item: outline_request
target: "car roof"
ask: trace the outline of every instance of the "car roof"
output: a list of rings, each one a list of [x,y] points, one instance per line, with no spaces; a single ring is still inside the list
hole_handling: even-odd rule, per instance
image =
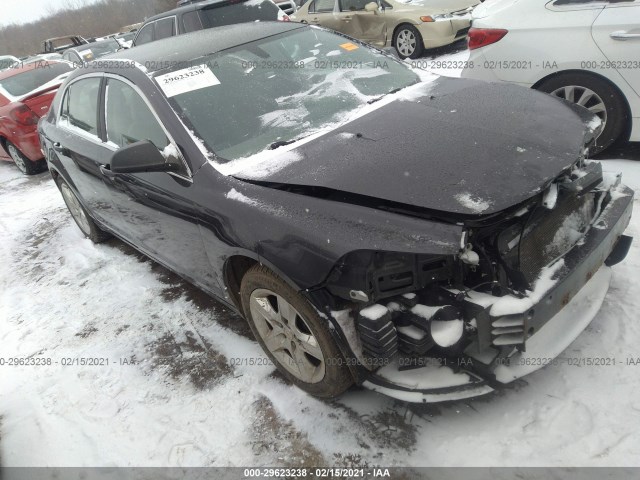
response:
[[[235,4],[244,3],[251,0],[208,0],[204,1],[188,4],[149,18],[145,21],[145,25],[148,23],[164,18],[189,12],[204,9],[210,6],[229,4]]]
[[[148,72],[156,72],[162,70],[170,70],[172,65],[183,63],[241,45],[272,36],[291,31],[311,27],[291,22],[265,21],[231,25],[213,28],[167,38],[108,55],[101,58],[101,63],[109,60],[128,61],[135,62],[146,67]]]

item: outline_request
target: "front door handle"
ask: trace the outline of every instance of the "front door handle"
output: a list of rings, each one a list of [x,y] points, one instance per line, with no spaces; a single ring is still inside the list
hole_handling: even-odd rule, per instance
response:
[[[111,171],[110,167],[109,167],[105,165],[101,165],[100,167],[100,171],[102,175],[108,178],[113,178],[117,175],[115,173]]]
[[[620,41],[624,41],[634,39],[640,39],[640,33],[630,33],[623,31],[618,31],[610,34],[610,37],[614,40]]]
[[[352,17],[350,16],[346,16],[341,19],[346,22],[350,22],[352,19]]]
[[[54,142],[56,143],[53,143],[53,149],[57,152],[64,156],[70,156],[70,150],[62,146],[62,144],[58,142]]]

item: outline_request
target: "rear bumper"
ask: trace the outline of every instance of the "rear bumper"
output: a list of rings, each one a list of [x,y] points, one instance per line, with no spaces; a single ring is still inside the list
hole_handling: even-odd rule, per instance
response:
[[[424,47],[428,49],[449,45],[466,37],[471,23],[471,16],[470,15],[457,17],[451,20],[440,20],[428,23],[421,23],[416,26],[420,33],[423,39]]]
[[[33,130],[17,132],[15,138],[10,138],[9,140],[16,145],[21,152],[31,161],[36,162],[42,159],[43,155],[41,151],[41,147],[37,130],[37,127],[33,127]]]
[[[580,334],[598,313],[608,289],[611,272],[607,265],[618,263],[626,256],[630,243],[623,234],[631,218],[634,192],[623,185],[611,189],[611,200],[581,241],[553,266],[552,286],[532,293],[530,297],[515,300],[517,313],[509,312],[509,318],[516,326],[520,321],[526,340],[523,348],[514,350],[506,357],[500,355],[499,348],[494,346],[496,323],[506,318],[500,312],[498,301],[488,305],[485,298],[477,303],[484,313],[477,316],[478,338],[459,359],[436,359],[428,364],[407,369],[398,360],[372,374],[362,385],[368,388],[404,401],[415,402],[433,402],[462,399],[489,393],[503,384],[511,382],[546,366],[561,361],[557,358]]]

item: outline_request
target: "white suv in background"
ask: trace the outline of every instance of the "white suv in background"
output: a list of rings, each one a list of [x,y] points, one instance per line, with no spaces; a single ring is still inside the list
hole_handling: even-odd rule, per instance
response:
[[[640,141],[640,0],[488,0],[475,9],[469,36],[470,60],[462,73],[463,77],[515,83],[540,90],[581,105],[598,115],[605,125],[592,154],[603,151],[618,140]]]

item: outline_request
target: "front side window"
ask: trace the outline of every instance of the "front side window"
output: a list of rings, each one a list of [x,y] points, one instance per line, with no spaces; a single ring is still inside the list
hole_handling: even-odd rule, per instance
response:
[[[149,140],[161,151],[167,147],[170,142],[158,121],[144,100],[132,87],[125,83],[114,79],[108,79],[106,98],[106,114],[107,140],[119,147],[123,147],[139,141]]]
[[[152,42],[154,38],[154,23],[150,23],[142,28],[139,32],[137,37],[135,41],[135,45],[141,45]]]
[[[158,40],[175,36],[175,17],[171,17],[156,21],[155,28],[155,40]]]
[[[184,14],[182,18],[185,33],[188,33],[200,30],[202,29],[202,25],[197,11],[193,11]]]
[[[63,103],[62,117],[72,126],[80,129],[92,135],[98,136],[98,104],[100,89],[101,78],[94,77],[76,81],[68,87]]]
[[[341,11],[345,12],[356,11],[365,11],[365,4],[371,3],[371,0],[340,0],[341,7]]]

